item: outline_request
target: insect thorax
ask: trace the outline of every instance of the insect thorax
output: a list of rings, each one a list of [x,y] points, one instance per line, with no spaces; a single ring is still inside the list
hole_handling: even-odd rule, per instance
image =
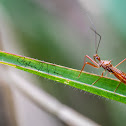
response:
[[[106,70],[110,72],[112,72],[111,68],[112,66],[111,61],[103,60],[102,59],[99,63],[100,67],[102,67]]]

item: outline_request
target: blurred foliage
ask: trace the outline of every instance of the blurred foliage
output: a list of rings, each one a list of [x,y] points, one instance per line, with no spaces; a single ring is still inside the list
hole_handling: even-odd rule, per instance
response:
[[[102,5],[104,5],[103,8],[105,9],[105,13],[106,12],[110,22],[111,22],[111,24],[115,27],[118,32],[118,34],[126,39],[126,19],[125,15],[126,9],[125,4],[126,6],[126,1],[122,0],[123,1],[115,0],[113,3],[113,0],[105,0],[101,1]]]
[[[13,0],[13,2],[11,1],[3,1],[3,3],[6,8],[7,9],[12,20],[15,25],[16,31],[18,34],[18,35],[22,40],[22,41],[30,52],[32,56],[39,58],[40,56],[44,58],[43,59],[47,60],[49,59],[45,57],[50,57],[52,53],[54,53],[57,51],[53,51],[56,50],[59,52],[60,52],[60,50],[57,45],[58,44],[54,44],[54,41],[58,41],[58,39],[54,37],[54,34],[58,34],[54,32],[56,32],[60,26],[58,23],[58,21],[45,10],[41,8],[41,9],[36,5],[30,1],[28,0],[24,1],[18,0]],[[38,56],[37,50],[41,50],[42,54]],[[44,53],[46,50],[46,56],[45,53]],[[34,50],[33,52],[33,48],[34,46]]]
[[[19,49],[23,51],[23,55],[58,64],[74,68],[80,69],[83,63],[83,59],[85,54],[92,56],[94,52],[94,37],[92,32],[87,32],[85,20],[84,21],[85,17],[82,12],[77,10],[81,9],[79,5],[76,1],[70,0],[41,0],[1,0],[0,2],[6,10],[11,19],[11,20],[14,25],[15,33],[16,37],[20,38],[21,42],[24,46],[24,48]],[[94,21],[99,34],[102,35],[102,39],[98,53],[102,59],[112,59],[114,60],[113,64],[115,65],[123,59],[125,58],[126,51],[125,50],[126,45],[125,42],[126,41],[125,36],[126,32],[125,19],[125,2],[116,0],[114,1],[110,0],[105,0],[101,1],[98,0],[94,1],[88,2],[91,7],[92,16],[95,20]],[[64,86],[46,79],[39,78],[34,76],[40,80],[45,90],[53,95],[65,104],[67,104],[81,113],[94,120],[102,125],[116,125],[114,126],[122,125],[126,125],[125,118],[125,105],[107,100],[102,99],[88,93],[80,92],[80,90],[76,90],[67,86],[65,88]],[[102,72],[86,66],[85,71],[91,72],[100,74]],[[100,14],[95,13],[94,6],[99,9]],[[124,64],[124,68],[123,65],[118,67],[122,70],[126,70]],[[101,3],[98,7],[97,2]],[[118,113],[120,113],[120,120],[118,114]],[[84,20],[82,17],[84,16]],[[25,53],[28,52],[29,54]]]

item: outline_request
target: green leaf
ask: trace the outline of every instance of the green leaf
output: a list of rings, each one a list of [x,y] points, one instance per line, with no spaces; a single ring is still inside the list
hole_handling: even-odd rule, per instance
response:
[[[70,68],[54,64],[43,61],[38,60],[22,56],[4,52],[2,51],[0,51],[0,63],[3,64],[11,66],[21,70],[25,71],[53,80],[79,89],[101,96],[124,103],[126,103],[126,86],[122,83],[117,90],[115,94],[114,91],[119,83],[119,81],[109,78],[104,78],[106,77],[101,78],[96,84],[92,86],[91,84],[99,78],[99,77],[100,76],[85,72],[82,72],[81,76],[78,78],[80,71],[75,69]]]

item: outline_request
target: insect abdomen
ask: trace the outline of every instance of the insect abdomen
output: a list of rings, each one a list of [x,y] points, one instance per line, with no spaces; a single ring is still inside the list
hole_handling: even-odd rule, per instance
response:
[[[118,69],[114,67],[110,69],[112,70],[112,72],[116,78],[117,78],[122,82],[125,84],[126,84],[126,74]]]

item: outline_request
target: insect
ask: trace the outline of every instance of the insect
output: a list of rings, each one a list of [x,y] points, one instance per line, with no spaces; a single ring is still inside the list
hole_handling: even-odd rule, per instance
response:
[[[114,76],[120,80],[119,84],[118,85],[114,91],[114,94],[120,85],[121,83],[121,82],[125,84],[126,86],[126,73],[123,72],[116,68],[118,66],[126,60],[126,58],[119,63],[114,67],[111,63],[111,59],[110,61],[106,60],[101,60],[99,55],[98,57],[98,54],[97,54],[101,39],[101,35],[96,32],[97,31],[91,28],[91,30],[93,30],[97,36],[98,35],[100,37],[98,45],[96,49],[96,54],[93,55],[93,59],[87,55],[85,55],[84,59],[84,63],[82,68],[78,77],[80,77],[81,74],[84,69],[86,64],[87,64],[95,68],[100,68],[101,66],[104,70],[99,78],[100,79],[98,79],[93,83],[91,84],[93,85],[102,78],[105,71],[109,71],[108,72],[113,74]],[[87,58],[93,63],[87,62],[86,62],[86,58]]]

